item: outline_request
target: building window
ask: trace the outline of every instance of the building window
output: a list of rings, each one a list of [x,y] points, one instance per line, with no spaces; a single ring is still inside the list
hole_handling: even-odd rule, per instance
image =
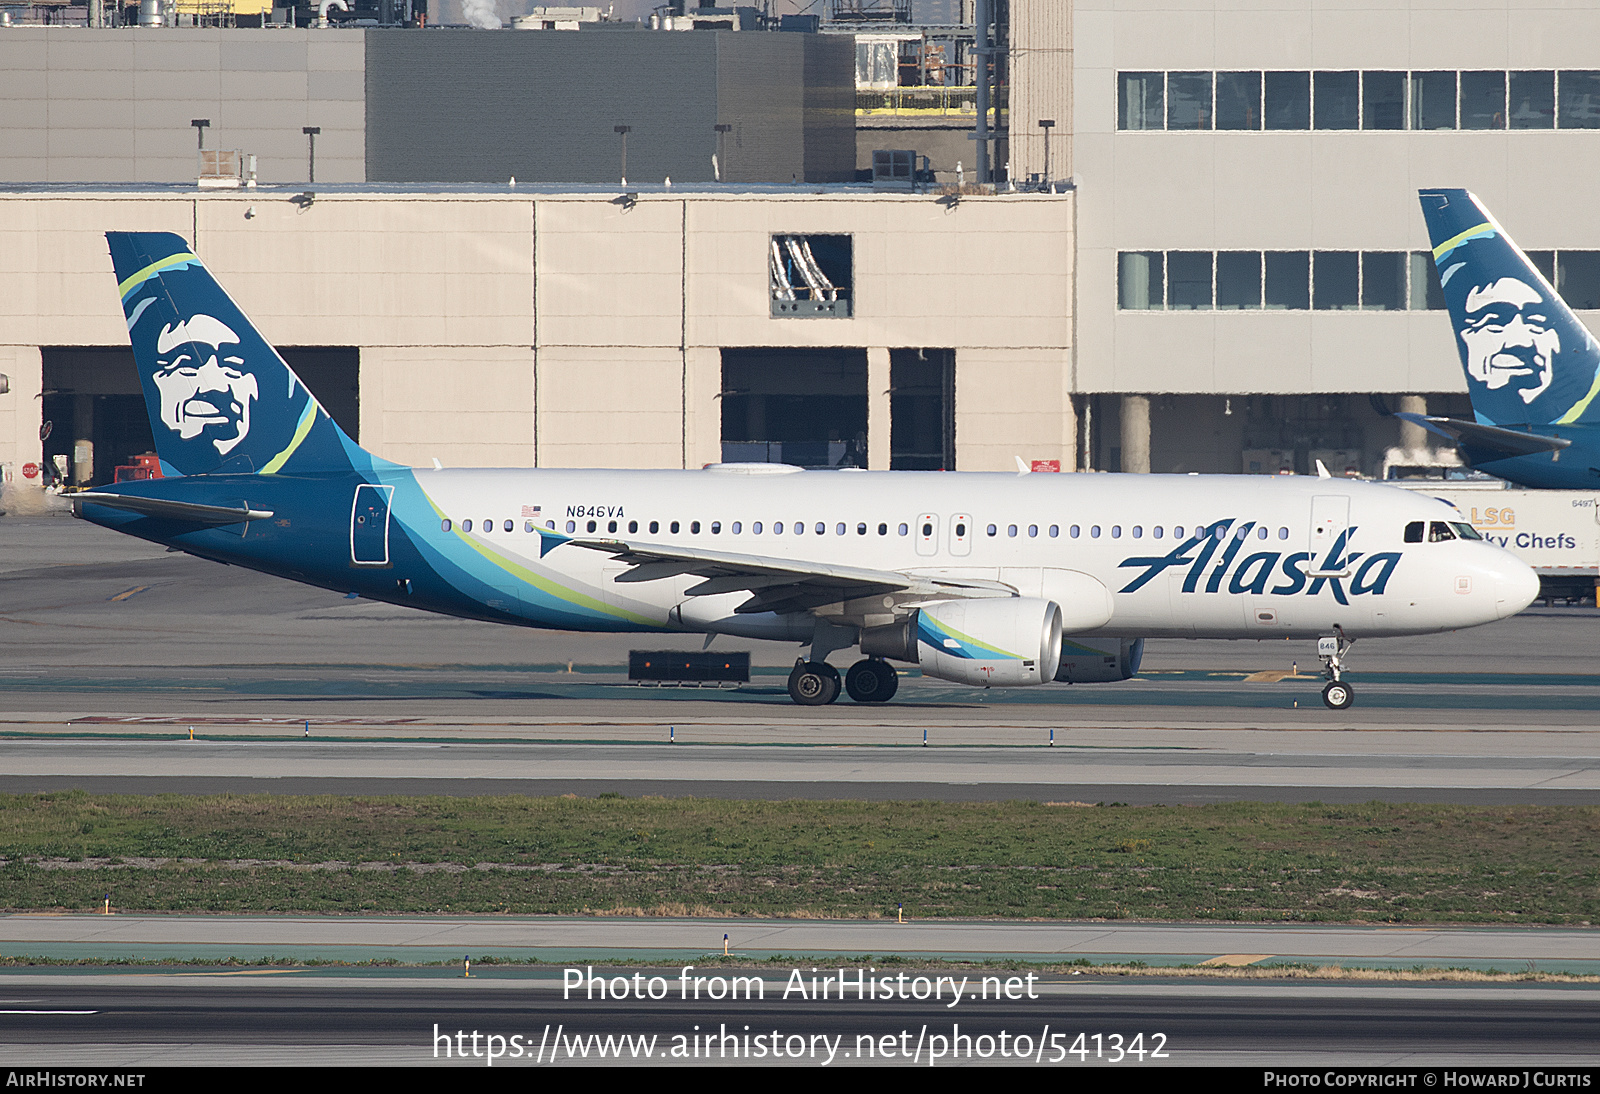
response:
[[[1507,128],[1506,94],[1506,73],[1502,71],[1469,71],[1461,73],[1459,123],[1462,130],[1487,130]]]
[[[1269,251],[1264,253],[1264,282],[1265,308],[1276,310],[1303,310],[1309,308],[1309,256],[1307,252],[1279,252]]]
[[[1118,253],[1118,309],[1124,311],[1165,310],[1362,310],[1366,311],[1445,310],[1438,270],[1430,252],[1372,251],[1220,251],[1143,251]],[[1573,308],[1600,309],[1600,251],[1527,251],[1530,260]]]
[[[1311,105],[1310,98],[1310,74],[1306,72],[1268,72],[1264,74],[1265,127],[1269,130],[1305,130],[1310,128]]]
[[[1361,257],[1361,305],[1363,309],[1380,310],[1404,310],[1406,306],[1406,254],[1402,252],[1362,252]]]
[[[1600,71],[1561,71],[1558,78],[1558,127],[1564,129],[1589,129],[1600,128]]]
[[[1262,253],[1255,251],[1223,251],[1216,255],[1216,306],[1219,310],[1258,309],[1262,306]]]
[[[853,259],[852,236],[846,235],[777,234],[770,237],[769,262],[769,283],[772,317],[823,317],[849,318],[852,314],[853,286]]]
[[[1215,127],[1220,130],[1260,130],[1262,126],[1261,97],[1262,81],[1260,72],[1220,72],[1216,74],[1215,95]]]
[[[1318,310],[1355,310],[1359,305],[1359,265],[1358,252],[1315,252],[1312,271],[1313,307]]]
[[[1411,73],[1411,128],[1415,130],[1446,130],[1456,128],[1457,74],[1451,70]]]
[[[1212,128],[1212,72],[1171,72],[1167,79],[1167,129],[1172,130],[1206,130]]]
[[[1362,128],[1370,130],[1401,130],[1406,127],[1405,94],[1406,74],[1402,72],[1371,71],[1362,73]]]
[[[1132,130],[1163,129],[1165,120],[1164,101],[1164,73],[1120,73],[1118,95],[1119,129]]]
[[[1318,130],[1354,130],[1359,128],[1360,106],[1358,73],[1353,71],[1336,71],[1314,73],[1314,128]]]
[[[1118,129],[1169,131],[1226,130],[1330,131],[1600,129],[1600,70],[1494,70],[1368,71],[1118,72]]]
[[[1212,252],[1172,251],[1167,253],[1167,307],[1176,310],[1203,310],[1212,308]]]
[[[1577,309],[1600,309],[1600,252],[1588,251],[1558,251],[1555,256],[1556,279],[1554,285],[1569,307]]]
[[[1509,72],[1509,124],[1511,129],[1553,129],[1555,124],[1555,73],[1550,71]]]
[[[1118,270],[1120,308],[1130,310],[1160,309],[1164,307],[1165,257],[1164,252],[1120,252]]]

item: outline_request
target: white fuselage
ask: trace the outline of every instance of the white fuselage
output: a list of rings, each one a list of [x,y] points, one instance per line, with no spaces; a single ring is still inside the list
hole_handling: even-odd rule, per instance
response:
[[[1474,540],[1405,542],[1408,524],[1459,521],[1459,514],[1435,499],[1376,484],[1300,477],[935,473],[713,469],[702,471],[424,470],[407,471],[442,516],[438,527],[407,527],[415,537],[466,536],[482,556],[564,591],[565,600],[594,611],[594,629],[671,629],[806,641],[817,618],[863,626],[860,606],[828,606],[809,614],[738,614],[751,593],[688,595],[704,578],[688,574],[618,583],[632,567],[596,551],[565,543],[541,551],[541,529],[574,538],[734,553],[745,557],[1001,582],[1025,596],[1083,601],[1086,574],[1110,595],[1107,612],[1062,605],[1066,633],[1105,637],[1279,638],[1324,635],[1339,627],[1351,637],[1437,632],[1486,623],[1522,610],[1539,589],[1534,572],[1503,549]],[[519,612],[530,625],[575,627],[570,617],[555,623],[529,598]]]

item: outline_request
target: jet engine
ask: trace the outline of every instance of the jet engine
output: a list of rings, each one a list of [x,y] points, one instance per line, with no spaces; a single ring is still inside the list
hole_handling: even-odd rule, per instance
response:
[[[976,686],[1024,686],[1048,682],[1056,677],[1062,641],[1062,612],[1056,602],[1033,598],[997,598],[938,602],[923,607],[899,624],[864,631],[861,643],[863,654],[919,663],[925,676]]]

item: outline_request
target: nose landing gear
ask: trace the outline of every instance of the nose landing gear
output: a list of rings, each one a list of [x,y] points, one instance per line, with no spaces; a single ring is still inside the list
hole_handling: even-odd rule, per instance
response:
[[[1354,698],[1353,687],[1343,680],[1344,660],[1355,640],[1346,638],[1341,627],[1335,625],[1336,635],[1318,638],[1318,656],[1324,667],[1324,673],[1328,681],[1322,692],[1323,701],[1329,709],[1342,710],[1351,706]]]

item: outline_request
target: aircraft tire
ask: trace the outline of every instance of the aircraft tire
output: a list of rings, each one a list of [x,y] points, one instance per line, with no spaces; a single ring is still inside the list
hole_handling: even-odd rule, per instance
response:
[[[1349,684],[1341,681],[1334,681],[1327,684],[1323,690],[1322,695],[1324,703],[1329,709],[1338,710],[1343,710],[1348,708],[1352,705],[1354,696],[1353,689]]]
[[[840,690],[840,680],[837,671],[825,662],[797,662],[788,679],[788,689],[793,701],[800,705],[809,706],[826,705],[836,700]]]
[[[898,672],[886,662],[875,658],[870,658],[857,662],[845,675],[845,688],[853,701],[860,703],[879,703],[888,701],[896,693],[898,686]]]

